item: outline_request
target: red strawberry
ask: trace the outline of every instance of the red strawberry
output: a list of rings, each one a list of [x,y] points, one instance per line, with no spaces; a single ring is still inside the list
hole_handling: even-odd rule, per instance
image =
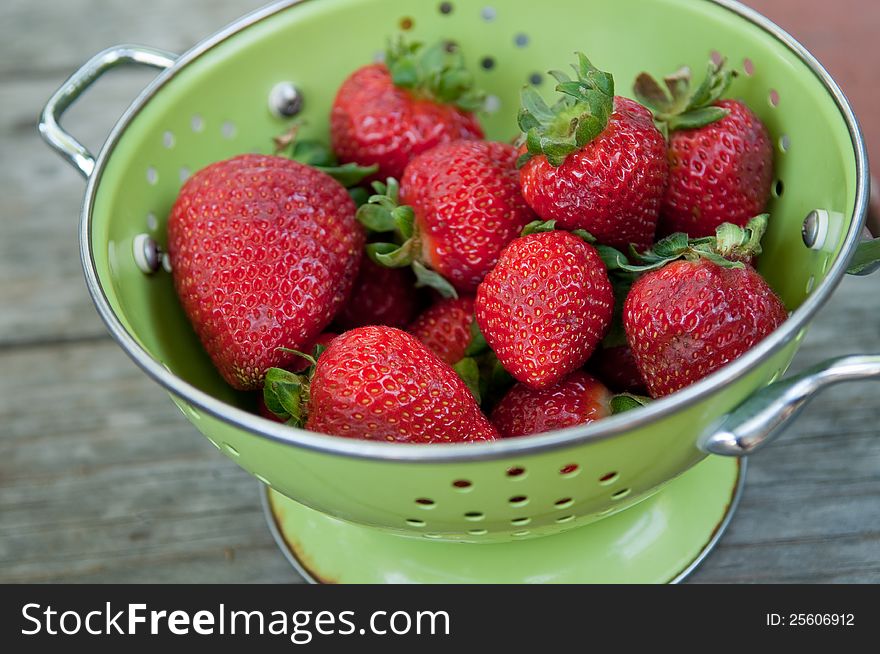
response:
[[[593,67],[583,54],[579,54],[578,80],[573,82],[560,72],[553,72],[560,84],[556,87],[564,96],[551,109],[533,88],[524,89],[519,122],[526,139],[520,160],[522,193],[529,204],[543,220],[555,220],[561,229],[585,229],[601,243],[625,249],[631,242],[641,249],[648,248],[654,239],[661,199],[666,185],[668,168],[664,139],[653,124],[650,112],[634,101],[614,95],[613,77]]]
[[[454,370],[410,334],[387,326],[369,326],[355,329],[336,338],[318,359],[307,392],[302,392],[302,381],[292,381],[287,371],[272,370],[267,377],[266,390],[268,407],[301,418],[300,404],[304,395],[308,397],[305,426],[309,430],[344,437],[412,443],[439,443],[494,440],[498,435],[496,430],[481,412],[474,398]],[[292,387],[297,392],[287,393]]]
[[[644,395],[646,391],[645,385],[631,350],[627,344],[622,346],[600,348],[589,361],[588,368],[611,389],[616,392],[625,392]]]
[[[526,235],[513,241],[503,252],[497,264],[478,288],[475,305],[477,322],[486,340],[505,369],[520,382],[537,389],[551,386],[585,363],[604,336],[611,322],[614,300],[612,288],[604,265],[595,248],[574,234],[561,231],[546,231]]]
[[[335,319],[335,323],[346,330],[368,325],[386,325],[404,329],[413,319],[418,309],[418,297],[413,276],[409,270],[391,269],[377,265],[364,256],[361,263],[361,267],[348,301]]]
[[[470,295],[459,298],[441,299],[422,313],[409,327],[408,331],[416,337],[449,365],[454,365],[462,359],[471,340],[471,326],[474,320],[474,299]]]
[[[688,245],[685,235],[675,235],[657,244],[654,249],[667,251],[669,256],[656,258],[648,267],[652,269],[635,282],[624,304],[624,326],[629,344],[643,378],[652,397],[665,396],[698,381],[743,354],[777,328],[788,317],[783,303],[758,273],[750,265],[723,259],[719,252],[724,251],[722,235],[737,230],[742,232],[741,242],[755,244],[754,233],[763,233],[766,217],[761,215],[744,230],[732,225],[719,227],[718,248],[704,239]],[[673,238],[684,238],[684,247],[678,250],[668,245]]]
[[[502,437],[513,437],[539,433],[592,422],[611,415],[610,403],[611,394],[603,384],[591,376],[581,371],[575,371],[563,379],[557,384],[541,390],[536,390],[522,384],[516,384],[502,399],[492,411],[491,420]]]
[[[369,65],[359,69],[344,81],[335,98],[330,117],[332,146],[341,161],[379,166],[378,179],[389,177],[400,178],[406,165],[413,157],[438,145],[459,139],[481,139],[483,135],[480,125],[472,112],[482,105],[482,95],[471,90],[473,79],[464,66],[459,52],[449,52],[446,44],[441,43],[419,54],[419,46],[396,45],[387,52],[385,63]]]
[[[183,187],[169,217],[168,242],[175,286],[182,305],[204,347],[227,382],[242,391],[261,387],[265,369],[290,365],[296,356],[278,348],[302,349],[314,341],[345,301],[356,276],[364,240],[363,232],[355,220],[355,205],[343,187],[329,176],[286,158],[256,155],[243,155],[211,165],[193,175]]]
[[[448,297],[455,294],[449,284],[459,293],[473,293],[480,282],[496,262],[501,251],[534,217],[519,191],[515,148],[507,144],[481,141],[458,141],[432,150],[417,157],[407,166],[399,190],[401,206],[397,206],[396,186],[375,185],[386,194],[371,197],[371,203],[360,208],[358,218],[373,231],[397,230],[402,244],[371,244],[367,250],[383,265],[399,266],[412,264],[422,284],[434,286]],[[402,222],[393,219],[404,217]]]
[[[634,85],[638,98],[654,110],[657,123],[669,136],[668,153],[670,168],[669,181],[661,206],[660,231],[665,234],[682,231],[692,237],[710,236],[720,224],[729,222],[743,227],[751,217],[763,211],[769,199],[773,175],[773,150],[768,131],[759,118],[744,103],[734,100],[718,100],[729,85],[733,72],[725,69],[723,60],[709,65],[706,81],[697,89],[691,90],[689,69],[683,69],[667,78],[666,87],[672,91],[672,98],[649,74],[641,74]]]

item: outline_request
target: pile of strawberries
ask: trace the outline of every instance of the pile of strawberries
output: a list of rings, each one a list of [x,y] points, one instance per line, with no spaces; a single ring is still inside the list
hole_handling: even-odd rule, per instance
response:
[[[733,75],[722,63],[710,63],[704,80],[695,87],[686,68],[658,82],[645,73],[636,78],[633,100],[615,95],[613,78],[579,54],[573,76],[553,70],[559,99],[551,106],[531,87],[523,91],[516,144],[486,141],[475,113],[484,103],[458,49],[447,42],[428,48],[399,42],[390,46],[384,62],[359,68],[340,86],[330,114],[330,146],[286,136],[274,156],[244,155],[210,165],[186,181],[169,217],[168,241],[175,286],[185,312],[220,374],[237,390],[259,392],[259,411],[266,417],[335,436],[414,443],[489,441],[588,423],[665,396],[695,382],[743,354],[787,319],[786,308],[753,267],[768,219],[765,213],[773,171],[771,140],[764,125],[743,102],[723,98]]]

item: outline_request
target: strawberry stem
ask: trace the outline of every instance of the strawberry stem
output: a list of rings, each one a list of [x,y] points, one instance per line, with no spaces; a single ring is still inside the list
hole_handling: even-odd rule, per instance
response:
[[[445,298],[457,298],[458,294],[453,286],[440,274],[426,266],[421,257],[421,241],[415,220],[415,213],[411,206],[399,204],[399,184],[394,178],[388,178],[385,183],[375,181],[372,185],[376,193],[368,198],[367,203],[359,207],[356,216],[359,222],[370,232],[384,235],[391,239],[370,243],[366,246],[367,256],[378,265],[390,268],[411,267],[416,277],[416,287],[432,287]]]
[[[527,151],[516,160],[518,168],[526,164],[532,157],[544,155],[549,163],[555,167],[562,165],[569,154],[585,146],[605,130],[613,110],[614,90],[614,81],[611,74],[597,69],[583,53],[577,53],[578,63],[572,66],[576,75],[575,81],[562,71],[548,71],[559,82],[554,89],[562,95],[551,108],[533,87],[526,85],[521,94],[522,106],[518,115],[518,123],[525,136]]]
[[[267,370],[264,382],[263,397],[266,407],[274,414],[291,426],[301,427],[305,424],[310,391],[310,386],[320,355],[326,350],[327,346],[323,344],[317,344],[311,355],[289,348],[282,347],[277,349],[284,352],[294,354],[306,360],[311,366],[301,373],[294,373],[284,369],[272,367]]]
[[[725,58],[716,61],[709,61],[705,77],[699,86],[691,89],[691,71],[687,66],[665,77],[663,87],[647,71],[638,75],[634,83],[633,90],[637,100],[652,111],[656,125],[667,140],[670,131],[699,128],[721,119],[729,114],[728,110],[714,105],[728,89],[732,80],[736,75],[736,71],[727,67]]]
[[[485,93],[475,87],[475,78],[466,66],[463,55],[457,45],[449,41],[441,41],[427,48],[418,42],[408,43],[402,37],[387,43],[385,63],[396,86],[410,91],[419,96],[441,103],[454,105],[465,111],[477,111],[483,107],[485,102]]]
[[[315,139],[300,139],[296,137],[303,123],[297,122],[286,132],[273,139],[276,146],[275,151],[276,156],[289,149],[290,158],[327,174],[335,179],[343,186],[347,188],[354,187],[366,178],[378,172],[378,164],[366,167],[351,163],[340,165],[333,151],[324,143]]]

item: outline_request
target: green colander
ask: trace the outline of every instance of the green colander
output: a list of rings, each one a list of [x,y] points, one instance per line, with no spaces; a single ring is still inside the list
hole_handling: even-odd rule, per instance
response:
[[[868,195],[866,152],[856,120],[841,91],[809,53],[772,23],[745,7],[726,0],[547,0],[543,2],[488,0],[309,0],[280,2],[245,17],[179,57],[145,47],[121,46],[99,53],[71,77],[48,103],[39,126],[45,138],[88,179],[80,232],[83,269],[94,303],[115,339],[148,375],[165,387],[186,417],[220,450],[265,484],[271,528],[288,556],[312,579],[347,582],[445,581],[450,582],[659,582],[679,579],[696,566],[724,529],[741,487],[745,455],[770,440],[813,394],[832,382],[880,375],[880,356],[849,356],[780,382],[810,322],[837,285],[862,234]],[[640,70],[662,73],[686,64],[700,69],[708,57],[723,53],[741,72],[729,92],[744,99],[767,124],[776,146],[776,176],[761,271],[793,313],[781,328],[741,358],[693,386],[642,409],[585,426],[487,444],[413,446],[324,436],[269,422],[251,413],[254,398],[231,391],[216,373],[177,303],[170,276],[161,266],[167,216],[183,179],[203,165],[243,152],[273,152],[272,138],[303,118],[305,135],[327,139],[329,106],[340,83],[353,69],[374,59],[387,37],[404,29],[417,40],[455,39],[469,58],[480,85],[490,93],[482,121],[490,138],[508,140],[515,136],[519,89],[531,83],[550,95],[553,85],[544,71],[564,65],[576,50],[585,51],[599,67],[613,72],[623,93]],[[142,64],[163,70],[118,121],[97,159],[58,125],[62,114],[104,71],[121,64]]]

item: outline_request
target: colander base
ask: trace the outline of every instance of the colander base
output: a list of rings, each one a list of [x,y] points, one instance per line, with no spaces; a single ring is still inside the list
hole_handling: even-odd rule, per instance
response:
[[[737,506],[745,475],[745,460],[710,457],[665,486],[663,490],[631,508],[594,523],[559,534],[529,540],[481,544],[425,540],[403,537],[368,527],[347,523],[306,507],[270,489],[263,489],[264,505],[270,528],[285,557],[308,581],[316,583],[667,583],[680,581],[694,570],[719,540]],[[694,497],[699,497],[700,510],[694,511]]]

